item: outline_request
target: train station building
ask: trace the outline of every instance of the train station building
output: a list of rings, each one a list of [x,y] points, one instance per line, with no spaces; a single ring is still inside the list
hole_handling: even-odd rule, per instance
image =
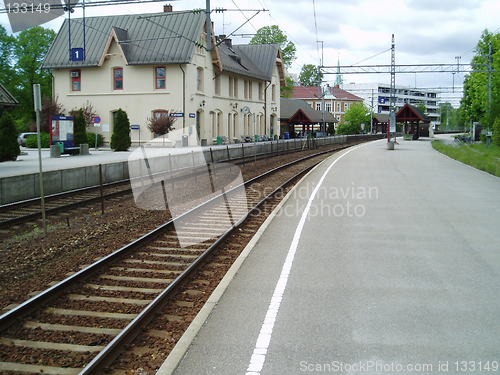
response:
[[[112,135],[114,114],[119,108],[127,112],[131,125],[138,125],[131,132],[132,144],[154,138],[147,125],[149,119],[166,115],[177,117],[174,127],[183,130],[183,134],[197,134],[202,143],[213,144],[218,136],[227,138],[227,142],[235,142],[245,136],[262,135],[272,136],[279,135],[280,87],[285,81],[285,70],[279,45],[235,45],[223,35],[211,38],[210,43],[214,48],[207,49],[207,35],[205,14],[201,12],[173,12],[171,6],[165,6],[165,12],[152,14],[111,16],[86,18],[85,61],[70,61],[68,54],[70,21],[65,20],[43,64],[43,68],[52,70],[54,99],[63,105],[66,111],[81,108],[90,102],[101,121],[98,127],[87,130],[101,133],[108,143]],[[83,46],[83,19],[71,19],[71,46]]]

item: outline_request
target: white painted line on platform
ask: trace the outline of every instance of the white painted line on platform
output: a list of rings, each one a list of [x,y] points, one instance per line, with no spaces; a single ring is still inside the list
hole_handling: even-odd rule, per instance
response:
[[[355,150],[367,144],[365,144],[350,149],[341,155],[333,161],[323,174],[315,188],[311,194],[297,226],[279,278],[276,285],[266,314],[247,370],[246,375],[260,375],[266,359],[267,352],[271,339],[274,326],[286,287],[295,255],[302,231],[313,201],[319,189],[327,175],[334,165],[346,155]]]

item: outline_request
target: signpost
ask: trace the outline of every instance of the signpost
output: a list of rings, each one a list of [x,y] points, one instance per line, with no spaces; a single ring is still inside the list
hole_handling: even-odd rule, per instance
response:
[[[139,147],[141,143],[140,138],[140,125],[136,124],[132,125],[130,127],[131,130],[137,130],[139,133],[138,137],[139,145]]]
[[[33,84],[34,102],[34,109],[36,113],[37,137],[38,148],[39,168],[39,180],[40,192],[41,204],[42,222],[44,234],[45,235],[47,234],[47,230],[45,208],[44,192],[43,175],[42,165],[41,148],[41,131],[40,133],[41,111],[42,107],[41,102],[41,97],[40,84]]]

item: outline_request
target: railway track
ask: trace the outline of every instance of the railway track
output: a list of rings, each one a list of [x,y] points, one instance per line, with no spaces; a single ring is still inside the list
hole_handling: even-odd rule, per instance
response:
[[[109,202],[111,200],[131,193],[130,183],[129,179],[115,182],[103,184],[102,189],[100,185],[45,196],[46,214],[49,218],[60,213],[66,213],[79,207],[83,207],[103,201]],[[28,223],[35,222],[41,219],[40,203],[40,197],[4,205],[0,205],[0,230],[4,230],[17,225]],[[300,151],[300,149],[292,148],[280,149],[277,145],[273,151],[254,155],[253,154],[234,159],[229,158],[218,162],[223,164],[228,162],[238,165],[244,165],[255,160],[259,160],[272,157],[281,156],[294,153]],[[187,168],[172,171],[178,180],[191,177],[192,173],[204,173]]]
[[[252,211],[256,210],[273,197],[275,192],[289,184],[319,162],[311,160],[334,150],[327,150],[294,161],[273,169],[205,202],[104,258],[67,278],[0,317],[0,370],[1,374],[20,373],[77,374],[92,374],[100,372],[116,356],[123,345],[130,341],[159,308],[164,304],[174,290],[229,236],[237,231]],[[260,193],[265,180],[281,174],[284,180],[277,184],[273,192],[263,197]],[[285,171],[295,168],[309,160],[309,166],[286,177]],[[256,229],[247,226],[240,235],[251,237]],[[189,229],[178,230],[180,224]],[[220,234],[213,235],[216,228]],[[342,145],[337,150],[348,146]]]

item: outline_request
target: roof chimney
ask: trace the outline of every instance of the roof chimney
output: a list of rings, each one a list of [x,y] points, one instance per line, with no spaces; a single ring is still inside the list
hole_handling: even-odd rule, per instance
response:
[[[173,10],[173,6],[171,4],[167,4],[165,5],[164,6],[164,10],[162,10],[166,13],[171,13]]]

